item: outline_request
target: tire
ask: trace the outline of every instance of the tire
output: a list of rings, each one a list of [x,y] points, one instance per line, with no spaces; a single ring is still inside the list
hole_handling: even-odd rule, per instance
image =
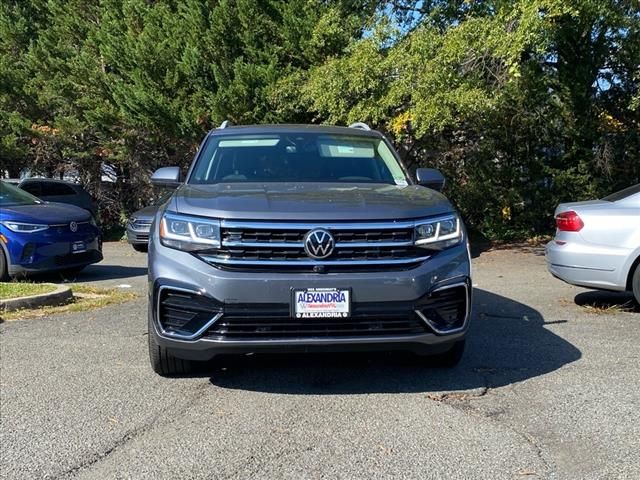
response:
[[[8,262],[5,256],[5,255],[4,251],[2,247],[0,247],[0,281],[8,281],[9,279],[8,268]]]
[[[640,265],[639,263],[636,267],[632,280],[632,290],[635,297],[637,303],[640,304]]]
[[[170,354],[166,348],[157,343],[150,324],[148,335],[149,354],[150,358],[151,366],[154,372],[162,376],[182,376],[192,374],[195,370],[195,364],[191,361],[177,358]]]
[[[466,340],[460,340],[454,344],[449,350],[443,353],[424,357],[424,359],[428,366],[444,368],[454,368],[459,364],[463,357],[465,348]]]
[[[144,253],[148,252],[148,244],[132,244],[133,249],[138,252]]]

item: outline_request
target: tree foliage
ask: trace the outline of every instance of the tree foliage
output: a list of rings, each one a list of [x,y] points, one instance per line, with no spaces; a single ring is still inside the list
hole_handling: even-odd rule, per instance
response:
[[[316,114],[316,119],[338,124],[363,119],[386,131],[399,143],[409,164],[438,166],[450,177],[450,192],[475,227],[492,238],[529,236],[549,229],[553,207],[560,201],[590,198],[640,180],[640,120],[638,104],[638,69],[640,65],[640,11],[637,3],[623,1],[575,0],[539,0],[531,1],[461,2],[394,2],[401,22],[391,23],[387,15],[379,21],[374,34],[353,44],[347,54],[306,71],[301,103]]]
[[[73,169],[102,201],[106,223],[121,222],[121,214],[148,202],[150,172],[157,167],[170,164],[187,165],[204,133],[227,118],[237,123],[290,122],[322,122],[340,124],[363,120],[388,133],[410,166],[438,166],[448,176],[449,193],[475,229],[492,238],[526,237],[548,230],[554,205],[559,201],[593,197],[640,180],[640,7],[635,0],[263,0],[11,0],[0,3],[0,171],[16,177],[23,168],[50,175]],[[117,176],[114,185],[99,181],[107,164]]]

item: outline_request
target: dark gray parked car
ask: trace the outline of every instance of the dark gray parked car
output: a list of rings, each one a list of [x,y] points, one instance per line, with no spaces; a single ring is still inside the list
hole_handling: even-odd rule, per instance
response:
[[[98,211],[97,206],[92,197],[81,185],[61,180],[42,178],[31,178],[23,180],[19,183],[18,187],[23,190],[44,201],[71,204],[82,208],[90,212],[95,220],[97,219]]]
[[[453,366],[462,358],[471,302],[470,258],[464,225],[452,205],[439,191],[445,180],[437,170],[418,169],[415,180],[407,173],[395,151],[383,135],[359,123],[351,128],[320,126],[244,126],[217,129],[207,134],[184,181],[177,166],[159,169],[152,178],[157,185],[179,187],[156,215],[149,245],[149,346],[152,369],[163,375],[188,373],[196,362],[224,353],[371,349],[376,350],[402,349],[436,357],[442,365]]]
[[[126,235],[128,241],[136,251],[143,252],[147,252],[148,248],[149,234],[152,222],[160,206],[168,200],[172,192],[166,192],[156,201],[152,204],[139,210],[132,214],[127,223]]]

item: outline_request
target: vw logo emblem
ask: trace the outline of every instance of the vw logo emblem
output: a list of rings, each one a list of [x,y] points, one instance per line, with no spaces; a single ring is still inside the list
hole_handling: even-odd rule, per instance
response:
[[[304,249],[308,256],[314,259],[322,259],[326,258],[332,254],[335,246],[335,241],[330,232],[324,229],[313,229],[306,234],[304,238]]]
[[[73,221],[71,223],[70,221],[69,227],[72,232],[76,232],[78,228],[77,222]]]

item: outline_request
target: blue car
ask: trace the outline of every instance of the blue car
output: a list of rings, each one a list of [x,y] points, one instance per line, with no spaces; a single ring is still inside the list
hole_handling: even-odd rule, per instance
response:
[[[0,281],[19,274],[59,271],[77,272],[90,264],[96,263],[102,260],[102,243],[100,231],[89,212],[81,208],[65,204],[43,202],[30,194],[7,183],[0,181]]]

